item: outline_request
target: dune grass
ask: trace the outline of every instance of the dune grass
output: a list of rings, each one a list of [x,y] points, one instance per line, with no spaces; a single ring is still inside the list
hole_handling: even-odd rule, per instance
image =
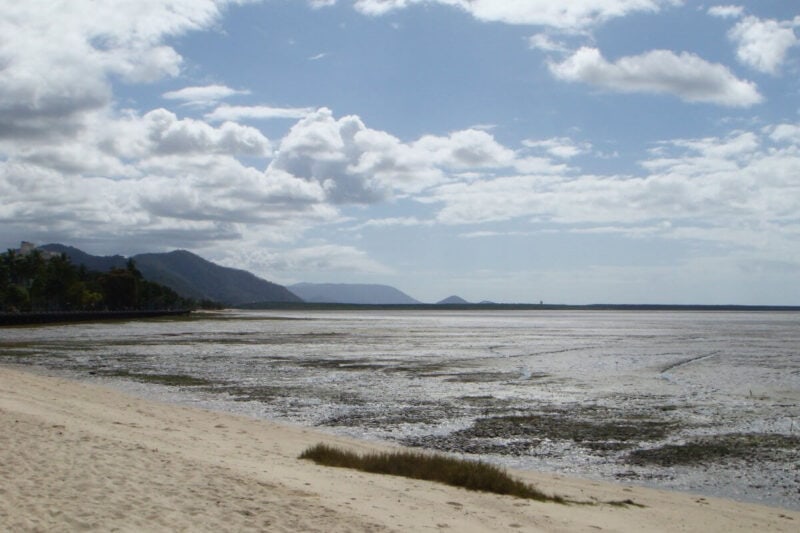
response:
[[[567,503],[562,497],[547,495],[536,488],[512,477],[502,468],[482,462],[471,461],[434,454],[409,451],[400,451],[359,454],[321,443],[307,449],[300,455],[300,459],[308,459],[322,465],[355,469],[366,472],[383,474],[437,482],[470,490],[488,492],[545,502]]]

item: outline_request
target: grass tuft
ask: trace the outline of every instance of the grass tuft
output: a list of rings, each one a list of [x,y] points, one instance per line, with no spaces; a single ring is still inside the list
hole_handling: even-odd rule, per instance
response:
[[[512,477],[504,469],[486,463],[453,458],[447,456],[408,451],[383,452],[360,455],[356,453],[320,443],[306,450],[300,455],[300,459],[307,459],[321,465],[354,469],[366,472],[383,474],[437,482],[470,490],[488,492],[545,502],[567,503],[563,497],[546,495],[536,488]]]

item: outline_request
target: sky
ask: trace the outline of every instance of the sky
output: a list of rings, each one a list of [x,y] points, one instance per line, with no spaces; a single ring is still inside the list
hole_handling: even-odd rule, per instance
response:
[[[0,248],[18,248],[20,241],[68,244],[97,255],[188,250],[223,265],[245,269],[273,282],[386,283],[428,303],[456,294],[470,301],[571,303],[632,303],[800,305],[800,1],[776,0],[723,3],[671,0],[363,0],[32,0],[0,3]]]

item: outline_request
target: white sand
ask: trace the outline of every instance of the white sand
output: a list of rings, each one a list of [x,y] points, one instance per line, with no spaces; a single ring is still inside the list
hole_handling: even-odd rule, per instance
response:
[[[599,505],[559,505],[473,492],[437,484],[318,466],[296,458],[305,448],[322,441],[362,451],[378,449],[377,445],[330,436],[309,430],[213,412],[154,403],[101,388],[0,367],[0,531],[413,531],[448,530],[457,531],[726,531],[800,531],[800,513],[758,505],[525,472],[514,473],[542,489],[574,499],[603,501],[632,499],[646,508]]]

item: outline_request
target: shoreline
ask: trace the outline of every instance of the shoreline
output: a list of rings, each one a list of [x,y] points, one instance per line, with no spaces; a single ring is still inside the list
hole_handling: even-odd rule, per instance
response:
[[[800,312],[800,305],[757,305],[735,304],[570,304],[534,303],[474,303],[452,304],[426,303],[404,304],[373,304],[318,302],[259,302],[234,306],[228,310],[277,310],[295,310],[304,311],[311,310],[334,311],[349,310],[356,311],[379,310],[406,311],[576,311],[593,311],[672,312],[676,311],[689,312],[778,312],[795,313]]]
[[[183,316],[189,316],[192,311],[188,309],[163,309],[160,310],[99,311],[66,311],[44,312],[4,313],[0,313],[0,327],[7,327],[63,323],[67,324],[72,323],[117,320],[142,319]]]
[[[229,414],[154,402],[102,387],[39,374],[0,365],[0,457],[4,466],[0,481],[0,526],[12,530],[181,530],[419,531],[452,528],[461,531],[583,531],[601,529],[619,531],[794,531],[800,522],[800,513],[775,507],[527,471],[512,471],[513,475],[544,490],[576,500],[601,502],[631,500],[646,507],[619,507],[606,504],[576,506],[536,502],[469,491],[432,483],[320,466],[296,458],[305,449],[321,441],[360,452],[393,449],[397,446],[340,437],[308,429]]]

